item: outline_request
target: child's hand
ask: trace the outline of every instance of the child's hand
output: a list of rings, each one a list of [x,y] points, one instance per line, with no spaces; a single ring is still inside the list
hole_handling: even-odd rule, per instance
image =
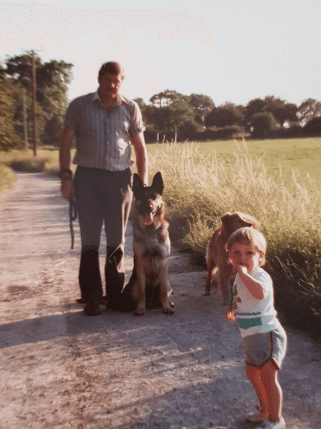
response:
[[[243,273],[247,274],[248,272],[248,271],[245,265],[237,265],[236,268],[238,273]]]
[[[225,315],[227,320],[230,321],[234,321],[236,319],[234,311],[231,307],[228,307],[228,308]]]

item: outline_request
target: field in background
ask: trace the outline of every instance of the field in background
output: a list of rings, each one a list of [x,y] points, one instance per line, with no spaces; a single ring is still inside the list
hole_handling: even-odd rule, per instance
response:
[[[236,157],[246,153],[249,157],[261,158],[267,171],[274,179],[283,181],[287,186],[292,187],[293,175],[293,170],[296,170],[304,184],[312,191],[309,181],[309,176],[313,179],[320,190],[321,188],[321,173],[320,169],[321,155],[321,138],[306,138],[304,139],[256,140],[249,140],[244,143],[242,140],[220,141],[201,143],[187,143],[187,145],[193,144],[205,158],[213,159],[214,157],[225,165],[236,162]],[[154,145],[148,145],[148,152],[155,155],[162,151],[162,144]]]

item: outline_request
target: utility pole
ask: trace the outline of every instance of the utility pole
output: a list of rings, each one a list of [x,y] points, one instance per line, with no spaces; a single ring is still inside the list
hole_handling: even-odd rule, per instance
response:
[[[32,96],[33,116],[33,126],[34,140],[33,144],[34,154],[35,158],[37,155],[37,130],[36,109],[36,74],[35,55],[34,50],[32,50]]]
[[[23,129],[24,141],[24,145],[25,149],[28,149],[28,133],[27,120],[27,116],[26,97],[26,90],[24,87],[22,90],[23,112]]]

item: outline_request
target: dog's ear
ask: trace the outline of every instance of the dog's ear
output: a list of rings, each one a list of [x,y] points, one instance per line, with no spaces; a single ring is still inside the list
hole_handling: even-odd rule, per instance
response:
[[[152,188],[158,193],[161,195],[162,195],[164,188],[163,178],[162,177],[161,172],[157,172],[154,177],[152,183],[151,188]]]
[[[229,212],[227,213],[223,216],[221,217],[221,221],[224,226],[228,226],[230,218],[233,215]]]
[[[138,199],[141,194],[144,188],[143,182],[140,176],[136,173],[134,173],[133,182],[133,192],[135,197]]]

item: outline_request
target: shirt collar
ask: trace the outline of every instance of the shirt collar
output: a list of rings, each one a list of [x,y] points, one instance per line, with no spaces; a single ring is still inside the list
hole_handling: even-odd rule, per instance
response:
[[[118,94],[116,106],[119,106],[123,104],[128,104],[128,99],[123,96],[119,94]],[[98,99],[102,106],[103,104],[99,96],[98,89],[97,91],[93,93],[92,102],[94,102]]]

